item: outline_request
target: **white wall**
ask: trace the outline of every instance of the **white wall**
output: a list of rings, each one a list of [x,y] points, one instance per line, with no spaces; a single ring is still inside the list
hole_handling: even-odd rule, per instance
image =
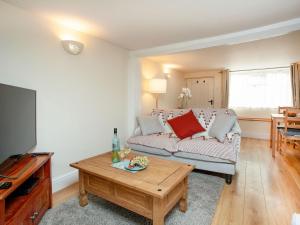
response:
[[[69,54],[64,51],[57,35],[47,22],[29,13],[0,1],[0,83],[18,86],[37,90],[37,139],[38,143],[35,151],[50,151],[55,153],[53,159],[53,173],[54,181],[62,182],[72,170],[69,166],[70,163],[111,149],[111,140],[113,128],[117,127],[123,142],[126,130],[127,108],[127,75],[128,52],[125,50],[98,39],[78,33],[86,46],[81,55],[75,56]]]
[[[142,78],[141,83],[141,96],[142,94],[141,103],[141,114],[149,114],[155,106],[155,98],[152,94],[148,92],[148,83],[149,79],[156,78],[166,78],[163,74],[163,68],[161,64],[144,58],[141,62],[141,74]],[[177,108],[178,104],[177,98],[182,88],[186,86],[183,75],[180,71],[172,70],[171,69],[170,76],[167,80],[167,93],[159,95],[159,102],[158,107],[168,109]]]
[[[266,140],[270,139],[270,122],[252,121],[239,121],[240,126],[242,131],[242,137],[247,137],[251,138],[262,139]]]
[[[270,126],[271,126],[270,122],[252,121],[239,121],[240,125],[243,132],[242,131],[242,136],[245,137],[255,138],[262,139],[270,139]],[[235,110],[239,116],[244,117],[249,117],[266,118],[270,118],[272,113],[277,113],[278,109],[259,109],[239,108],[235,109]]]

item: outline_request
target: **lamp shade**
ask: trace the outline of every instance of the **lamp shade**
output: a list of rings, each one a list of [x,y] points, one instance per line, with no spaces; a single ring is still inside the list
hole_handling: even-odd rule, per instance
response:
[[[155,93],[159,94],[166,93],[167,91],[167,80],[165,79],[153,79],[149,80],[149,92],[151,93]]]

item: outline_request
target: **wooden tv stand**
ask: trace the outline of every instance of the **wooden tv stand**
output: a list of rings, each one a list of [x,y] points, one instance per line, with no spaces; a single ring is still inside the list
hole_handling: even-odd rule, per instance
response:
[[[14,184],[8,189],[4,190],[0,190],[0,225],[33,225],[38,224],[47,210],[52,207],[52,195],[51,172],[51,157],[54,153],[47,153],[49,154],[35,156],[29,155],[23,158],[10,168],[5,175],[9,175],[11,177],[19,177],[13,180],[5,179],[0,179],[1,182],[10,181]],[[20,196],[16,195],[16,192],[20,186],[30,178],[39,178],[37,184],[30,193]]]

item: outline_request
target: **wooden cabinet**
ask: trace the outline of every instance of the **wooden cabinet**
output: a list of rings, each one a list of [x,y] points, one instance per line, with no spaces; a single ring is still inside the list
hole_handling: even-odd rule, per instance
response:
[[[14,179],[12,187],[6,190],[0,190],[0,225],[37,225],[40,221],[47,210],[52,207],[51,168],[51,154],[48,155],[32,156],[26,159],[26,164],[25,162],[23,166],[19,165],[15,165],[24,171],[15,181]],[[38,178],[38,184],[33,188],[31,192],[25,195],[16,195],[15,193],[21,185],[29,179],[33,178]],[[14,173],[18,174],[18,168],[14,170]],[[26,170],[24,170],[24,165],[28,165],[27,166]]]

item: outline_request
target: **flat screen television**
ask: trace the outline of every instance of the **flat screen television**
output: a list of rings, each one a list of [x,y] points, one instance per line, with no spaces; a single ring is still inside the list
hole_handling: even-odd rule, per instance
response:
[[[0,84],[0,166],[8,157],[15,155],[21,155],[26,153],[32,149],[37,143],[36,136],[36,91],[28,89],[2,84]]]

